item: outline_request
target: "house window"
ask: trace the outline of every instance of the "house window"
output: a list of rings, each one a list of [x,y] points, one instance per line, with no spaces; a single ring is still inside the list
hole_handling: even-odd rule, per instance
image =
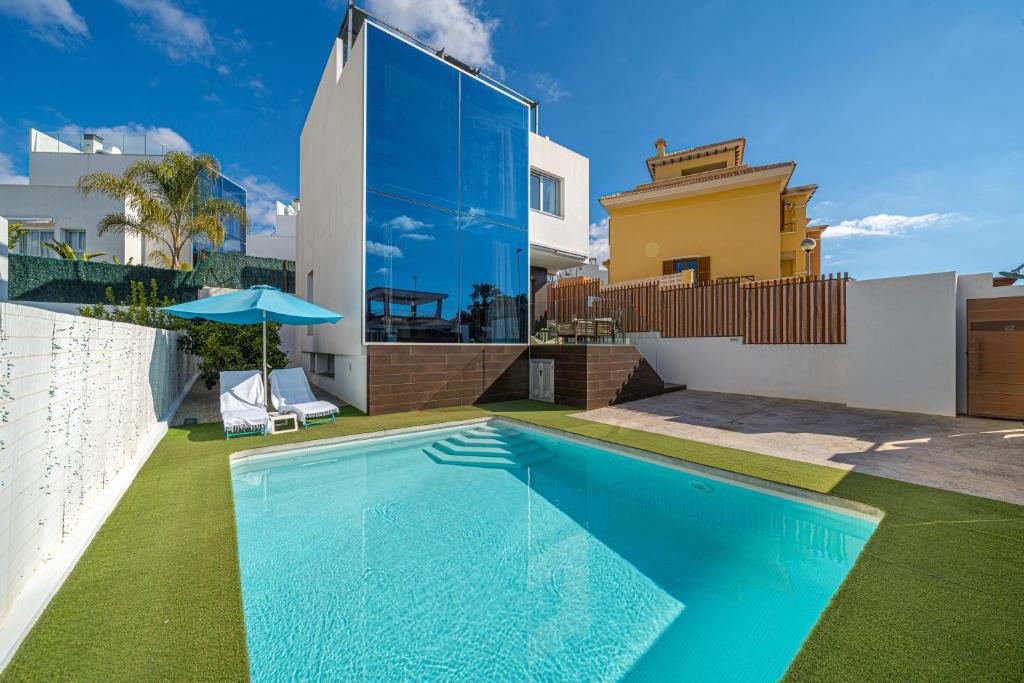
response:
[[[694,281],[698,283],[708,282],[711,280],[710,265],[710,257],[684,257],[680,258],[672,259],[663,262],[663,275],[670,275],[683,272],[690,270],[694,271]]]
[[[561,180],[532,169],[531,174],[530,200],[532,209],[563,218],[561,195]]]
[[[79,258],[84,254],[86,246],[86,230],[66,230],[65,233],[66,238],[65,241]]]
[[[43,246],[44,242],[53,241],[55,234],[53,230],[31,230],[23,236],[19,242],[19,253],[25,255],[43,257],[56,257],[55,253]]]

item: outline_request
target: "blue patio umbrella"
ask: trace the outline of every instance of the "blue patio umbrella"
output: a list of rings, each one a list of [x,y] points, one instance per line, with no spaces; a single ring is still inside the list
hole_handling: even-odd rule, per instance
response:
[[[200,318],[217,322],[240,325],[261,323],[263,327],[263,379],[265,388],[267,381],[266,344],[266,322],[289,324],[306,324],[335,323],[343,317],[339,314],[283,292],[277,288],[265,285],[257,285],[247,289],[162,308],[165,312],[184,319]]]

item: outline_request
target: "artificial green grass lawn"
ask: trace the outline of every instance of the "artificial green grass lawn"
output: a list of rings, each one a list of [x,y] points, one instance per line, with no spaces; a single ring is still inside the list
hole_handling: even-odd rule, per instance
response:
[[[1021,680],[1024,675],[1024,507],[824,467],[570,418],[575,409],[521,401],[368,418],[348,408],[335,424],[268,438],[250,437],[224,441],[220,424],[170,429],[2,675],[4,680],[245,680],[248,670],[228,455],[232,452],[270,445],[497,414],[866,503],[886,511],[885,518],[787,672],[790,680]]]

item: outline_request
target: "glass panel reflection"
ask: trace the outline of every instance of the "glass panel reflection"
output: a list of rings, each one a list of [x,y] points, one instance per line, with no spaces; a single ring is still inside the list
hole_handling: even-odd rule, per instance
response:
[[[366,241],[366,341],[371,342],[456,342],[461,340],[458,321],[457,251],[456,214],[369,192],[367,196]]]
[[[527,339],[528,321],[528,233],[524,230],[515,229],[478,219],[463,217],[460,224],[459,241],[461,260],[460,289],[464,341],[483,343],[525,343]]]
[[[366,168],[368,188],[453,210],[457,209],[458,175],[458,72],[436,59],[371,25],[368,34],[366,127],[367,131]]]
[[[460,212],[523,228],[527,228],[528,190],[528,107],[470,77],[462,75],[461,82]]]
[[[529,107],[371,25],[368,38],[366,131],[366,341],[375,342],[525,343],[527,339],[529,170],[528,165]]]

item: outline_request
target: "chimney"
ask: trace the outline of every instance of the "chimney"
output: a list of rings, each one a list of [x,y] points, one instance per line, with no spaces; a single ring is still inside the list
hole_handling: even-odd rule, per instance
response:
[[[655,146],[657,151],[657,156],[662,159],[665,155],[666,147],[667,144],[665,138],[660,138],[655,142]]]
[[[85,133],[83,136],[83,152],[91,154],[99,153],[103,151],[103,138],[96,134],[90,133]]]

